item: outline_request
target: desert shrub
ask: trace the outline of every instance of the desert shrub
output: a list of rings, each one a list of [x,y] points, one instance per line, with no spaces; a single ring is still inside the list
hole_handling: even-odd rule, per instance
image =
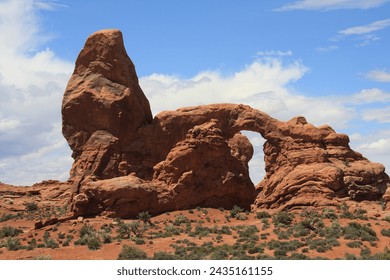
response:
[[[344,238],[346,239],[353,240],[370,241],[374,241],[378,240],[377,236],[374,230],[373,230],[369,227],[366,225],[362,225],[358,223],[354,222],[350,222],[347,227],[344,228]]]
[[[147,254],[142,250],[136,247],[125,245],[123,245],[123,246],[120,253],[118,257],[118,260],[136,260],[147,259]]]
[[[87,246],[89,250],[97,250],[101,248],[102,244],[102,243],[98,235],[96,234],[88,236],[87,241]]]
[[[34,202],[28,202],[24,204],[25,206],[26,211],[30,212],[37,211],[39,209],[38,205]]]
[[[118,219],[117,222],[118,227],[116,231],[118,234],[117,238],[124,239],[126,239],[130,238],[131,234],[131,231],[129,226],[122,220]]]
[[[290,257],[287,259],[296,260],[308,260],[311,259],[307,256],[303,254],[299,253],[292,253]]]
[[[175,260],[176,258],[174,254],[169,253],[162,251],[158,251],[160,252],[155,252],[153,258],[155,260]]]
[[[249,250],[247,250],[249,254],[254,254],[258,253],[260,254],[264,252],[264,247],[259,245],[255,245],[257,246],[253,246],[249,248],[247,249]]]
[[[302,222],[295,224],[292,229],[293,229],[293,235],[295,238],[300,237],[304,237],[309,235],[311,231],[306,227],[305,226]]]
[[[181,214],[180,214],[176,216],[174,221],[173,224],[173,225],[178,226],[182,224],[185,224],[190,222],[188,218],[185,216]]]
[[[267,218],[264,218],[261,220],[263,224],[262,229],[262,230],[266,230],[266,229],[270,228],[270,225]]]
[[[142,245],[146,243],[144,239],[140,238],[135,238],[134,242],[135,242],[136,245]]]
[[[340,244],[336,238],[322,239],[324,238],[317,238],[315,239],[307,240],[307,244],[308,244],[310,249],[313,249],[320,253],[322,253],[332,249],[333,247],[337,246],[341,245]]]
[[[100,237],[103,244],[107,244],[112,243],[112,238],[110,234],[106,232],[102,231],[103,232],[99,232]]]
[[[52,257],[49,255],[41,255],[34,257],[34,260],[52,260]]]
[[[145,226],[141,226],[141,224],[139,221],[135,221],[128,223],[123,222],[122,220],[118,220],[118,230],[117,228],[118,237],[122,239],[129,239],[132,234],[136,236],[137,237],[141,237],[146,230],[146,228]]]
[[[165,237],[169,237],[175,235],[180,235],[181,231],[180,229],[173,226],[173,225],[169,225],[165,227],[165,232],[163,236]]]
[[[381,232],[382,235],[385,236],[390,237],[390,229],[382,229]]]
[[[390,250],[387,248],[389,247],[385,247],[383,252],[374,254],[371,258],[371,259],[378,260],[390,260]]]
[[[255,225],[249,225],[251,226],[247,226],[239,227],[237,230],[237,234],[238,232],[239,237],[256,241],[258,240],[258,236],[255,234],[260,231],[258,229]]]
[[[230,217],[232,218],[236,218],[241,215],[239,214],[242,213],[244,210],[238,206],[236,205],[234,205],[232,209],[230,211]]]
[[[348,242],[346,245],[351,248],[360,248],[362,246],[362,242],[360,241],[350,241],[352,242]]]
[[[8,221],[9,220],[20,217],[21,215],[21,213],[19,213],[15,215],[13,214],[2,214],[2,216],[0,218],[0,222]]]
[[[80,229],[79,234],[81,238],[87,235],[92,235],[96,233],[96,231],[92,226],[88,225],[82,225],[84,226]]]
[[[354,214],[350,212],[349,207],[344,201],[338,208],[339,208],[340,211],[341,209],[341,214],[338,216],[341,218],[350,219],[354,219],[356,218]]]
[[[7,249],[11,251],[16,251],[20,249],[21,248],[21,244],[19,239],[17,238],[11,237],[7,239],[6,244]]]
[[[282,259],[287,257],[287,250],[283,248],[278,249],[274,250],[274,256],[277,258],[282,258]]]
[[[369,248],[365,247],[363,248],[361,248],[360,255],[362,258],[363,259],[370,259],[371,257],[371,250]]]
[[[267,245],[268,249],[272,250],[276,250],[295,251],[299,248],[305,245],[301,242],[297,240],[287,241],[283,242],[283,241],[276,240],[272,240],[267,243]]]
[[[211,252],[210,259],[215,260],[225,260],[229,258],[229,251],[224,248],[225,247],[218,247],[220,248],[216,248],[212,253]]]
[[[387,216],[383,218],[383,220],[389,222],[390,224],[390,216]]]
[[[349,253],[345,253],[344,259],[347,260],[357,260],[358,258],[355,254]]]
[[[88,225],[84,225],[80,230],[79,235],[80,233],[80,239],[77,240],[73,243],[76,245],[87,245],[88,249],[91,250],[97,250],[101,248],[102,244],[99,234],[92,226]],[[70,239],[67,239],[69,244]]]
[[[338,219],[338,216],[333,209],[330,209],[327,208],[323,209],[322,213],[322,217],[328,219],[330,219],[335,220],[333,219]]]
[[[357,208],[354,212],[355,218],[363,220],[368,220],[368,218],[366,214],[367,214],[367,211],[363,209],[359,208]]]
[[[284,211],[283,211],[276,214],[272,217],[272,220],[275,226],[280,227],[287,227],[292,223],[293,219],[293,215]]]
[[[152,224],[151,219],[151,215],[146,211],[144,212],[140,212],[138,215],[138,219],[139,219],[145,223],[146,224]]]
[[[229,226],[224,225],[223,227],[222,225],[221,229],[218,229],[216,233],[221,234],[231,235],[232,233],[232,232]]]
[[[23,231],[17,228],[12,227],[8,226],[5,226],[0,229],[0,239],[6,237],[14,237],[18,235],[23,232]]]
[[[331,238],[339,238],[344,234],[344,230],[342,226],[337,222],[339,221],[333,221],[331,225],[322,229],[319,230],[319,235],[328,239]]]
[[[59,244],[52,238],[47,238],[49,239],[44,240],[45,247],[47,248],[56,249],[54,248],[59,248]]]
[[[189,236],[193,237],[197,236],[202,237],[208,236],[211,232],[212,230],[210,228],[201,226],[202,225],[197,224],[195,227],[194,231],[189,233]]]
[[[270,218],[271,216],[268,212],[262,211],[258,212],[256,212],[256,218],[259,219]]]
[[[36,248],[37,246],[37,240],[34,238],[32,238],[29,242],[28,240],[28,245],[27,250],[32,250]]]

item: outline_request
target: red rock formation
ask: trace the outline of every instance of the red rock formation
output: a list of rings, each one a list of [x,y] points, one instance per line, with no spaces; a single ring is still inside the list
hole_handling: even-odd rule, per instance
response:
[[[196,206],[219,207],[229,208],[236,204],[242,207],[273,208],[288,208],[307,205],[333,205],[338,203],[338,198],[349,198],[353,200],[377,200],[384,194],[390,181],[382,165],[370,162],[360,154],[350,149],[348,135],[338,134],[328,126],[316,127],[308,123],[304,117],[297,117],[287,122],[281,122],[260,111],[244,105],[220,104],[184,108],[159,114],[152,120],[148,102],[139,86],[134,67],[124,48],[121,33],[116,30],[106,30],[94,34],[89,37],[76,62],[76,68],[65,92],[62,111],[63,115],[63,133],[72,149],[75,161],[71,171],[71,178],[77,186],[73,190],[76,195],[73,200],[73,211],[79,215],[89,215],[103,213],[129,218],[144,210],[154,214],[172,210],[191,208]],[[253,149],[247,138],[241,134],[242,129],[257,132],[266,140],[264,147],[266,175],[263,181],[255,189],[249,177],[248,163],[253,154]]]
[[[125,50],[121,32],[117,30],[104,30],[92,34],[87,40],[77,59],[74,72],[70,79],[65,92],[62,105],[63,125],[63,133],[73,151],[74,164],[71,171],[71,177],[93,175],[100,179],[129,174],[133,171],[132,166],[132,161],[139,156],[139,151],[135,154],[127,147],[130,143],[134,143],[138,137],[137,128],[152,122],[152,117],[149,103],[138,84],[138,80],[133,63],[128,56]]]

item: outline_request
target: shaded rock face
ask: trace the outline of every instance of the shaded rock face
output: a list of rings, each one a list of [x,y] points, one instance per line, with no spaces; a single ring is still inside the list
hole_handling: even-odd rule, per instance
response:
[[[311,205],[318,206],[339,204],[339,198],[348,198],[354,200],[377,200],[383,196],[390,182],[383,165],[370,162],[357,152],[349,148],[349,136],[337,133],[328,126],[316,127],[308,123],[304,117],[297,117],[287,122],[281,122],[260,111],[244,105],[230,104],[217,104],[185,108],[163,112],[152,118],[148,101],[139,86],[134,66],[125,51],[121,33],[117,30],[105,30],[93,34],[89,37],[76,62],[76,67],[64,95],[62,110],[63,118],[63,133],[73,151],[74,162],[70,175],[74,185],[73,210],[76,215],[92,215],[104,212],[113,216],[133,217],[143,210],[153,214],[199,206],[206,207],[223,207],[227,209],[235,205],[245,208],[276,208],[281,209]],[[239,132],[243,130],[258,132],[265,139],[264,154],[266,173],[264,180],[255,187],[249,178],[248,163],[253,155],[253,148],[248,139]]]
[[[70,79],[65,92],[62,105],[63,127],[63,133],[73,151],[74,164],[71,171],[71,177],[93,175],[100,179],[110,178],[120,175],[125,175],[133,170],[130,163],[138,156],[138,152],[134,152],[129,145],[138,139],[137,128],[152,122],[152,116],[149,103],[138,84],[138,80],[133,63],[128,56],[125,50],[121,32],[117,30],[104,30],[91,35],[87,40],[77,59],[74,72]]]

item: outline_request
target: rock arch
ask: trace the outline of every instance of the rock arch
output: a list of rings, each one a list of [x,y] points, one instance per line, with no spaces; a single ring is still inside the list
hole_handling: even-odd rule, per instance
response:
[[[345,197],[353,200],[376,199],[382,196],[389,184],[389,178],[381,164],[371,163],[360,154],[349,148],[349,136],[337,133],[329,126],[316,127],[308,123],[304,117],[296,117],[287,122],[279,121],[260,111],[243,104],[219,104],[182,108],[175,111],[161,112],[152,119],[149,103],[138,84],[138,79],[133,65],[124,48],[121,31],[116,30],[105,30],[93,34],[89,37],[76,62],[76,67],[65,92],[62,106],[63,124],[63,133],[73,151],[74,162],[69,179],[74,182],[73,211],[79,215],[92,215],[104,212],[121,217],[133,217],[143,210],[155,214],[167,211],[202,206],[227,208],[237,205],[246,208],[288,208],[309,205],[326,205],[338,203],[336,199]],[[252,144],[239,132],[243,130],[257,132],[265,139],[264,152],[266,174],[256,191],[249,177],[248,164]]]

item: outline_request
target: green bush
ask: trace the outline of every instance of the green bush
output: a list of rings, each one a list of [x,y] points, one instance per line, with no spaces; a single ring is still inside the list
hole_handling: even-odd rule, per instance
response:
[[[96,231],[92,226],[88,225],[82,225],[84,226],[80,229],[79,233],[80,237],[81,238],[88,235],[92,235],[96,233]]]
[[[125,245],[123,245],[123,246],[120,253],[118,257],[118,260],[136,260],[147,259],[147,254],[142,250],[136,247]]]
[[[139,219],[145,223],[146,224],[152,224],[151,220],[151,216],[147,211],[145,212],[140,212],[138,215],[138,219]]]
[[[332,248],[336,246],[340,246],[340,245],[339,241],[335,238],[324,239],[322,238],[317,238],[315,239],[307,240],[307,244],[308,244],[310,249],[313,249],[320,253],[322,253],[332,249]]]
[[[385,236],[390,237],[390,229],[382,229],[381,232],[382,235]]]
[[[101,248],[102,244],[102,243],[99,237],[95,234],[96,235],[92,235],[88,236],[87,241],[87,245],[89,250],[97,250]]]
[[[348,242],[346,245],[351,248],[360,248],[362,246],[362,242],[360,241],[350,241],[352,242]]]
[[[155,252],[153,258],[155,260],[173,260],[177,259],[174,254],[169,253],[162,251],[158,251],[160,252]]]
[[[362,225],[358,223],[354,222],[350,222],[347,227],[344,228],[344,238],[346,239],[353,240],[370,241],[374,241],[378,240],[377,236],[374,230],[373,230],[369,227],[366,225]]]
[[[230,211],[230,217],[232,218],[236,218],[241,216],[240,213],[242,213],[244,210],[238,206],[236,205],[234,205],[232,209]]]
[[[41,255],[34,257],[34,260],[52,260],[52,257],[49,255]]]
[[[276,214],[272,217],[272,220],[275,226],[280,227],[289,227],[293,220],[293,215],[284,211],[283,211]]]
[[[181,214],[176,216],[174,221],[173,224],[173,225],[177,226],[180,226],[181,224],[185,224],[190,222],[188,218],[185,216]]]
[[[12,227],[8,226],[5,226],[0,229],[0,240],[1,238],[10,237],[14,237],[18,235],[23,232],[23,231],[17,228]]]
[[[52,238],[49,238],[45,240],[44,239],[45,247],[49,248],[54,249],[59,247],[58,243]]]
[[[2,216],[0,218],[0,222],[8,221],[9,220],[20,217],[20,213],[19,213],[15,215],[13,214],[2,214]]]
[[[271,216],[268,212],[262,211],[258,212],[256,212],[256,218],[259,219],[270,218]]]
[[[322,213],[322,217],[328,219],[330,219],[335,220],[333,219],[338,219],[338,216],[333,209],[330,209],[327,208],[323,209]]]
[[[11,251],[16,251],[20,249],[21,248],[21,244],[19,239],[17,238],[11,237],[7,239],[6,244],[7,249]]]
[[[25,203],[26,210],[30,212],[37,211],[38,209],[38,205],[34,202],[29,202]]]

